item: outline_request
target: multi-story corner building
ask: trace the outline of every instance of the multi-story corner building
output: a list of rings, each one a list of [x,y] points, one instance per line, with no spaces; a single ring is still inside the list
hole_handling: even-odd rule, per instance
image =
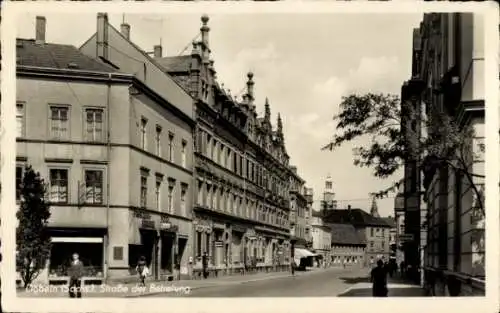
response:
[[[194,99],[197,126],[195,132],[195,186],[193,224],[193,250],[189,251],[195,261],[195,266],[201,266],[201,257],[204,252],[208,253],[210,266],[214,270],[232,271],[243,268],[245,264],[264,268],[290,262],[290,224],[293,219],[290,204],[290,192],[301,199],[300,188],[303,181],[290,166],[283,131],[283,124],[279,113],[275,129],[271,121],[271,107],[267,98],[264,105],[264,116],[258,117],[256,111],[253,74],[248,72],[247,89],[242,101],[236,101],[216,80],[216,73],[211,54],[209,39],[208,16],[202,16],[201,41],[194,42],[191,54],[171,57],[161,55],[161,47],[155,47],[155,61],[185,90],[189,92]],[[302,205],[293,208],[303,210],[306,206]]]
[[[449,165],[427,166],[423,169],[422,189],[425,195],[424,199],[428,209],[425,219],[427,223],[425,257],[424,262],[426,283],[434,287],[434,292],[439,295],[461,295],[484,294],[484,257],[485,253],[484,236],[484,211],[480,207],[481,202],[484,209],[484,201],[478,201],[477,191],[484,192],[484,162],[480,146],[484,141],[484,22],[481,16],[470,13],[449,13],[445,14],[426,14],[419,28],[414,31],[413,63],[412,78],[406,85],[403,100],[413,99],[424,105],[419,119],[424,119],[426,114],[445,114],[453,118],[462,129],[468,127],[474,130],[474,137],[466,139],[470,141],[470,148],[460,152],[468,162],[466,171],[455,168]],[[407,215],[406,220],[406,233],[412,227]]]
[[[377,259],[383,259],[388,261],[390,256],[389,233],[390,226],[382,219],[374,216],[358,208],[352,208],[349,204],[347,209],[341,209],[325,211],[324,220],[326,225],[333,224],[350,224],[355,228],[358,235],[366,244],[364,263],[364,266],[375,263]]]
[[[145,255],[155,278],[172,272],[175,258],[185,267],[191,229],[192,151],[192,133],[195,123],[192,114],[192,101],[190,95],[174,82],[152,59],[130,42],[129,38],[109,25],[105,14],[98,14],[98,31],[79,49],[69,45],[46,43],[45,38],[45,17],[36,17],[36,39],[17,39],[17,155],[16,186],[20,186],[24,164],[29,164],[44,177],[48,184],[48,197],[51,206],[50,229],[52,249],[46,272],[39,277],[47,282],[66,278],[66,269],[72,253],[79,253],[86,268],[85,277],[92,279],[119,279],[130,276],[138,258]],[[124,56],[132,56],[141,62],[141,74],[135,75],[137,63]]]

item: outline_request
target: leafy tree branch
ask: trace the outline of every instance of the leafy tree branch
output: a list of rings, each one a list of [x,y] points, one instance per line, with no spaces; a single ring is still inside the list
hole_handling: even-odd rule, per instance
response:
[[[444,113],[433,107],[427,108],[427,112],[423,112],[410,101],[401,102],[397,95],[368,93],[360,95],[354,94],[343,97],[340,106],[340,113],[332,117],[336,123],[336,132],[331,142],[322,149],[332,151],[345,144],[361,138],[370,138],[370,144],[361,146],[356,146],[353,150],[354,158],[353,162],[355,166],[372,168],[374,177],[385,179],[392,176],[407,163],[413,163],[420,169],[428,174],[430,169],[446,166],[463,174],[469,182],[477,196],[481,199],[481,192],[474,183],[474,179],[485,177],[472,171],[472,166],[478,157],[473,150],[474,134],[472,127],[463,127],[456,122],[455,118]],[[371,194],[380,198],[398,190],[404,179],[400,179],[395,181],[387,188]],[[483,203],[478,204],[484,213]],[[484,150],[484,145],[480,145],[480,150]]]

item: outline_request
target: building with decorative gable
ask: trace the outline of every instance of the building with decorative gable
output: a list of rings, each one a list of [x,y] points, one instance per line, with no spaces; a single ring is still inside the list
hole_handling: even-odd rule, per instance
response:
[[[191,54],[171,57],[161,55],[161,48],[155,48],[155,59],[194,99],[197,126],[195,132],[195,204],[193,210],[194,240],[192,254],[196,267],[201,267],[201,257],[204,252],[208,253],[212,272],[220,271],[229,272],[239,271],[246,266],[261,268],[282,266],[290,262],[290,228],[294,228],[300,212],[299,207],[291,208],[290,194],[298,196],[304,182],[294,168],[290,166],[283,133],[283,124],[279,113],[275,129],[271,120],[271,105],[267,98],[264,104],[264,116],[259,117],[256,112],[253,72],[247,74],[246,91],[242,100],[237,100],[217,82],[215,66],[211,56],[209,37],[208,16],[202,16],[201,40],[193,43]]]

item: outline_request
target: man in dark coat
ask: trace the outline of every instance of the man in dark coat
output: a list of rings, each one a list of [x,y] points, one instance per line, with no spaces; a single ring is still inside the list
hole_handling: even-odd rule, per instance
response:
[[[373,268],[371,272],[371,282],[373,283],[372,288],[372,293],[374,297],[387,297],[388,293],[387,280],[387,269],[384,265],[384,263],[382,260],[378,260],[377,263],[377,267]]]
[[[69,294],[70,298],[81,298],[81,282],[83,275],[84,268],[83,263],[79,260],[79,256],[76,252],[72,255],[72,259],[68,269],[69,283]]]
[[[202,258],[202,262],[203,276],[205,279],[208,278],[208,257],[207,252],[204,252]]]

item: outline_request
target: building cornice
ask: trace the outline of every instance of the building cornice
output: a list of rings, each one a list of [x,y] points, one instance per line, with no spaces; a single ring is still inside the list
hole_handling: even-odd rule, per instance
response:
[[[18,77],[25,77],[37,79],[42,79],[83,81],[101,83],[105,83],[109,82],[123,84],[131,84],[137,91],[141,92],[156,102],[160,104],[191,126],[194,127],[196,123],[194,119],[186,114],[159,95],[137,78],[134,75],[121,73],[110,73],[91,71],[68,69],[58,69],[54,68],[38,67],[18,65],[16,68],[16,73]]]
[[[484,117],[485,111],[485,107],[484,100],[473,100],[469,101],[461,101],[457,113],[457,121],[461,128],[469,122],[471,118],[476,117]]]

